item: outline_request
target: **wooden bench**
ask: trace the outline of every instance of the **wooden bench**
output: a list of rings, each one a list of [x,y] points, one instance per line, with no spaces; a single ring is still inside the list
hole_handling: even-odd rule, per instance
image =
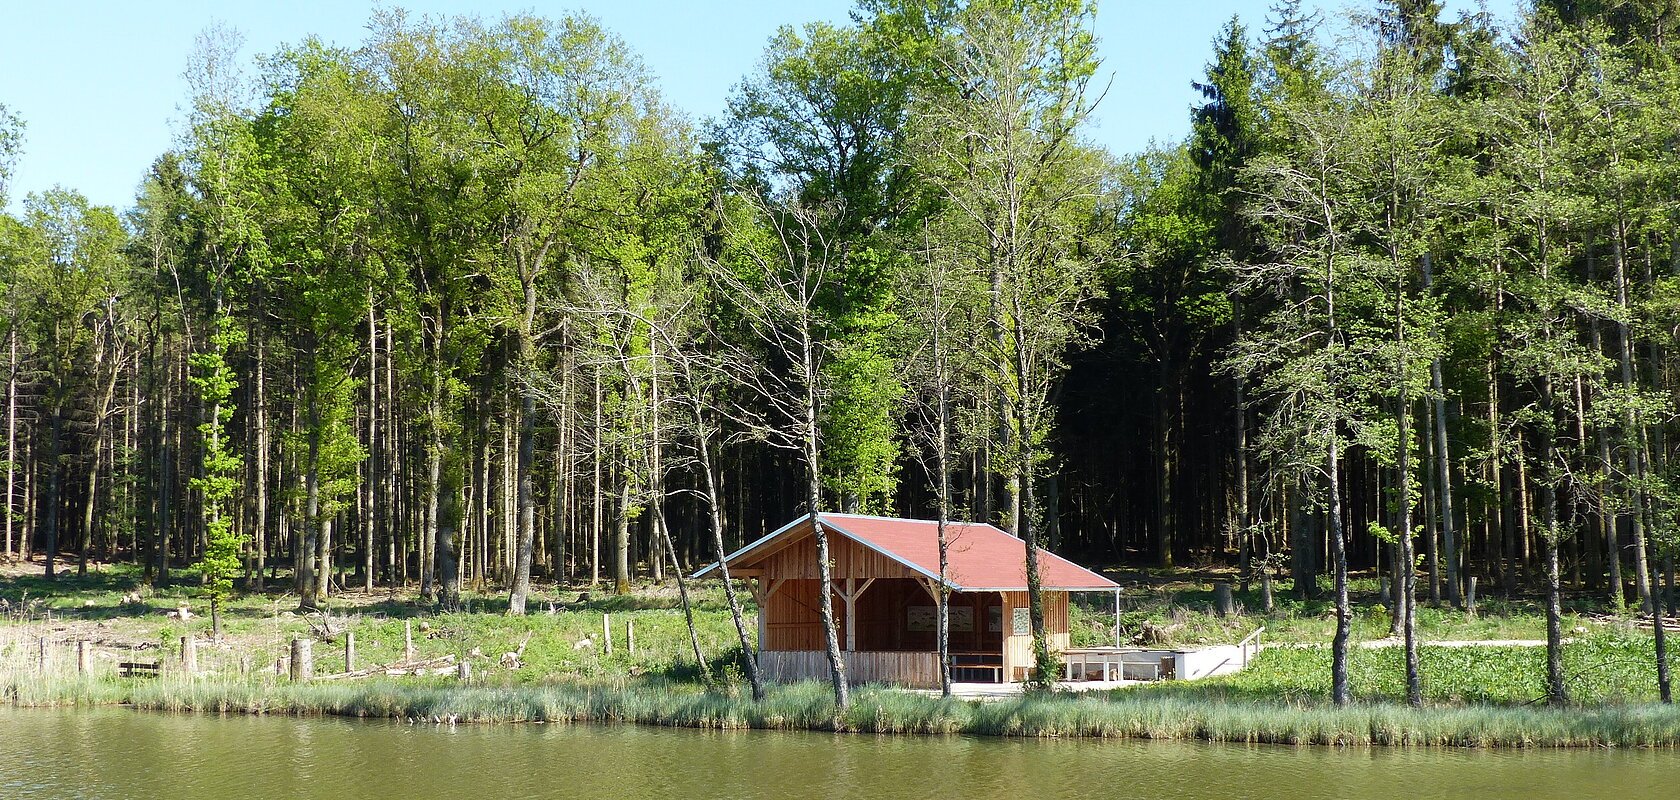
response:
[[[156,662],[147,662],[125,661],[117,664],[119,676],[127,678],[139,677],[157,678],[160,672],[160,664]]]
[[[1004,682],[1004,668],[1001,655],[986,654],[952,654],[950,664],[953,680],[956,680],[959,672],[968,670],[984,672],[990,676],[993,682],[1000,683]]]

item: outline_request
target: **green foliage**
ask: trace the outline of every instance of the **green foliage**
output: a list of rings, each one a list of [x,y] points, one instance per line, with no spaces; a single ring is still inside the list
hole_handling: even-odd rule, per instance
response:
[[[24,123],[18,116],[2,103],[0,103],[0,205],[6,202],[11,175],[22,146]]]
[[[223,317],[209,339],[211,350],[191,356],[189,360],[195,371],[189,378],[201,401],[210,411],[210,418],[198,427],[204,449],[201,474],[192,479],[191,487],[200,493],[205,521],[205,549],[194,567],[203,578],[203,590],[215,609],[232,593],[232,580],[242,571],[241,558],[247,537],[235,527],[234,502],[240,483],[243,461],[230,447],[230,438],[224,426],[235,410],[230,402],[238,385],[234,372],[227,363],[227,352],[244,342],[244,332],[230,317]]]

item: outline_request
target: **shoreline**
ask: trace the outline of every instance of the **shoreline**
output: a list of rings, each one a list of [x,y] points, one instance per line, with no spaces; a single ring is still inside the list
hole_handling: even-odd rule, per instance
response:
[[[289,683],[207,678],[146,680],[58,678],[46,681],[0,683],[0,696],[8,705],[34,708],[123,706],[142,711],[373,718],[453,724],[630,724],[714,730],[799,730],[887,735],[966,735],[1020,738],[1163,739],[1219,743],[1307,745],[1341,747],[1560,748],[1590,747],[1668,749],[1680,746],[1680,706],[1645,703],[1591,707],[1436,706],[1417,709],[1393,703],[1356,703],[1345,708],[1264,700],[1190,699],[1122,691],[1076,696],[1057,695],[986,702],[930,697],[879,687],[858,687],[852,706],[836,720],[825,683],[772,687],[765,702],[684,683],[657,681],[594,684],[474,685],[377,680],[354,683]]]

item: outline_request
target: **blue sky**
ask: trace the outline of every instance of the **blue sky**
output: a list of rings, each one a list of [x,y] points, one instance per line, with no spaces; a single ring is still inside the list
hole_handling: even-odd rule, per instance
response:
[[[25,194],[58,184],[84,192],[93,202],[126,208],[148,163],[174,142],[186,89],[181,76],[195,35],[216,19],[244,33],[248,55],[266,52],[310,34],[338,44],[357,44],[374,3],[363,0],[268,2],[189,0],[94,2],[86,0],[30,0],[11,7],[0,30],[0,100],[28,123],[24,150],[11,191],[13,208]],[[569,10],[585,10],[628,41],[644,57],[671,103],[697,120],[720,112],[731,87],[757,63],[766,40],[778,26],[818,20],[844,21],[852,0],[735,0],[571,0],[567,2],[508,0],[507,5],[461,0],[412,0],[398,4],[415,12],[496,14],[505,9],[557,15]],[[1097,26],[1105,75],[1113,80],[1090,137],[1116,152],[1134,152],[1154,140],[1176,140],[1187,131],[1187,110],[1195,97],[1188,83],[1201,74],[1220,26],[1235,12],[1253,29],[1262,26],[1269,0],[1109,0],[1100,3]],[[1320,2],[1329,21],[1345,17],[1343,2]],[[1495,12],[1508,19],[1518,0],[1489,0]],[[1451,0],[1449,15],[1473,6],[1475,1]]]

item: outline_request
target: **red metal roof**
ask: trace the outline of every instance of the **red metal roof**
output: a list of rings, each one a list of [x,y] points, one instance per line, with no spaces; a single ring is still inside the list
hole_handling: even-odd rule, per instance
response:
[[[988,524],[948,522],[946,527],[949,566],[947,584],[957,591],[1025,591],[1025,541]],[[939,575],[937,521],[825,513],[820,516],[826,528],[877,551],[933,579]],[[1039,549],[1040,581],[1044,589],[1072,591],[1112,590],[1120,588],[1117,584],[1046,550]],[[728,556],[731,566],[787,536],[801,535],[810,527],[807,515]],[[703,576],[716,568],[715,564],[697,574]]]

